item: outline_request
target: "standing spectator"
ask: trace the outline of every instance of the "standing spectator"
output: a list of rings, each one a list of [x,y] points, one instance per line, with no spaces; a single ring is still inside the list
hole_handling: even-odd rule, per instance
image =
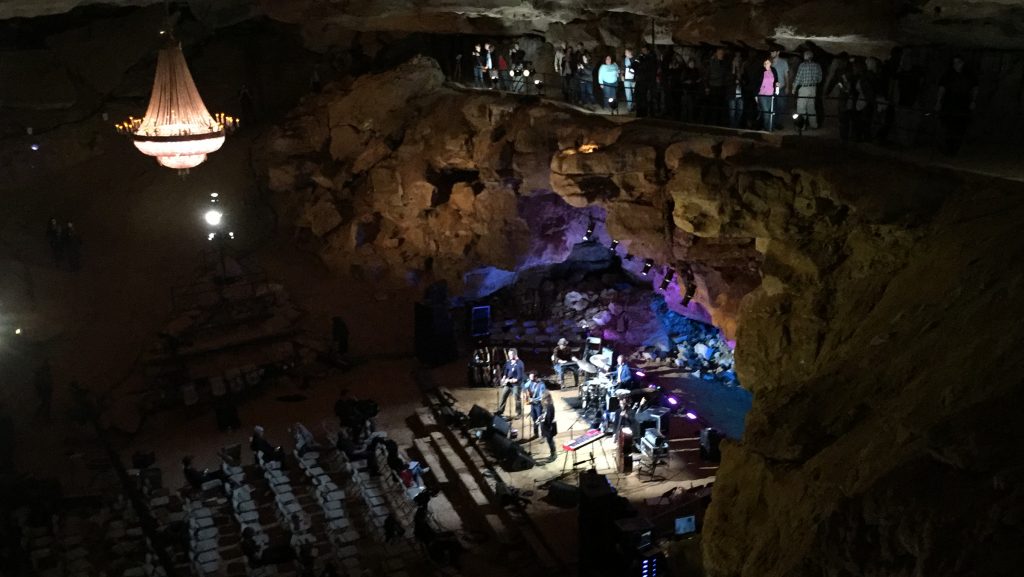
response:
[[[772,66],[772,58],[769,56],[763,60],[762,76],[757,93],[757,99],[762,119],[762,130],[770,132],[773,130],[774,122],[775,105],[774,101],[780,85],[778,73],[776,69]]]
[[[663,111],[669,117],[675,120],[681,120],[682,84],[684,70],[686,66],[682,54],[677,47],[670,47],[662,67],[661,85],[663,97]]]
[[[653,113],[652,106],[656,87],[658,63],[656,56],[647,45],[643,46],[635,64],[636,74],[635,73],[636,86],[634,95],[637,117],[643,117],[649,116]]]
[[[812,129],[818,128],[818,123],[816,102],[818,87],[823,77],[820,65],[813,60],[814,56],[813,52],[806,50],[803,55],[804,60],[798,67],[794,80],[797,102],[797,114],[806,118],[808,127]]]
[[[589,54],[583,53],[577,66],[576,78],[579,89],[579,104],[586,106],[595,104],[593,91],[594,77],[594,68],[590,61]]]
[[[742,127],[744,111],[743,84],[745,79],[745,65],[747,60],[742,53],[738,52],[734,54],[730,67],[730,77],[733,81],[733,85],[731,91],[732,97],[729,103],[729,127],[738,128]]]
[[[77,271],[80,265],[81,251],[81,239],[73,222],[69,220],[65,224],[63,228],[61,242],[63,251],[67,258],[69,266],[72,271]]]
[[[496,63],[493,54],[494,46],[490,43],[484,43],[484,52],[482,53],[483,67],[483,71],[487,78],[488,87],[493,89],[497,83],[498,79],[498,72],[496,68]]]
[[[576,56],[572,48],[566,48],[565,54],[561,61],[561,68],[560,73],[562,88],[563,99],[567,102],[574,103],[575,85],[574,77],[575,71],[574,61]]]
[[[770,52],[773,67],[774,67],[777,73],[779,84],[779,89],[774,101],[775,112],[774,129],[783,129],[783,123],[789,112],[789,96],[792,86],[788,60],[781,54],[780,50],[776,49]]]
[[[680,119],[684,122],[694,122],[696,119],[696,108],[699,97],[700,81],[700,71],[697,69],[696,62],[693,58],[688,58],[682,71],[680,83],[681,87],[681,102]]]
[[[706,99],[704,117],[707,124],[722,126],[727,125],[727,114],[729,103],[733,96],[734,86],[731,75],[729,64],[726,60],[726,51],[722,48],[717,48],[714,53],[706,69],[705,88]]]
[[[836,57],[836,61],[842,61],[838,64],[835,63],[825,88],[825,93],[832,96],[838,104],[838,110],[839,134],[842,141],[847,141],[851,136],[853,129],[855,111],[857,98],[858,79],[854,67],[854,59],[847,56],[845,52]]]
[[[880,125],[875,137],[880,144],[887,144],[889,140],[889,135],[895,123],[897,84],[896,80],[902,55],[902,47],[895,47],[891,50],[889,59],[881,66],[879,84],[882,90],[878,95],[878,112],[880,116]]]
[[[478,87],[484,87],[484,73],[485,63],[484,56],[482,52],[480,44],[475,44],[471,56],[471,61],[473,65],[474,85]]]
[[[743,112],[741,124],[742,128],[756,129],[760,128],[757,121],[759,114],[758,96],[765,72],[764,61],[756,52],[751,51],[742,66],[741,90],[743,101]]]
[[[879,95],[883,89],[879,86],[881,77],[879,71],[878,60],[872,57],[868,57],[863,62],[856,65],[859,75],[857,88],[858,98],[855,108],[854,140],[864,142],[871,140],[872,128],[878,104]]]
[[[499,89],[505,91],[510,90],[511,86],[509,74],[509,66],[508,62],[503,55],[499,53],[497,57],[498,83]]]
[[[611,110],[613,102],[617,101],[617,90],[620,73],[618,65],[614,63],[612,56],[606,56],[604,64],[601,65],[598,72],[598,79],[602,89],[602,106]]]
[[[562,63],[566,55],[567,51],[567,45],[564,41],[557,46],[554,53],[554,73],[557,75],[561,75],[562,69]]]
[[[965,62],[962,56],[953,56],[950,67],[940,81],[935,109],[939,114],[945,134],[943,152],[949,155],[956,155],[962,146],[970,120],[971,113],[976,109],[977,83],[973,74],[965,70]]]
[[[55,218],[51,218],[48,224],[46,234],[47,240],[50,247],[53,260],[55,264],[59,264],[63,257],[63,245],[62,240],[63,232],[59,221]]]
[[[511,89],[515,92],[523,92],[524,88],[524,79],[523,73],[525,66],[525,51],[520,48],[517,41],[509,51],[509,65],[511,66],[512,82]]]
[[[623,66],[622,69],[624,94],[628,112],[634,112],[634,106],[635,74],[636,73],[633,50],[627,48],[624,52]]]

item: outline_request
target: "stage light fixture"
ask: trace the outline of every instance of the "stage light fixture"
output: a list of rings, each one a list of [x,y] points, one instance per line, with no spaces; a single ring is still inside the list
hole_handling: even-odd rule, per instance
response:
[[[641,272],[642,275],[647,276],[654,264],[652,259],[649,258],[645,260],[645,263]]]
[[[687,287],[683,298],[681,302],[681,306],[688,306],[692,299],[695,295],[696,290],[696,286],[691,277],[687,281]]]
[[[675,270],[669,269],[662,281],[660,287],[661,290],[666,290],[669,286],[674,276]]]
[[[695,413],[691,412],[687,412],[683,415],[687,418],[691,420],[695,420],[697,419],[697,415]]]
[[[215,209],[211,209],[204,214],[204,219],[208,225],[215,227],[219,226],[222,220],[223,213]]]
[[[583,241],[586,242],[592,241],[591,240],[594,232],[595,226],[593,222],[591,221],[588,226],[586,233],[583,237]]]
[[[640,377],[645,377],[646,375],[646,373],[642,371],[638,370],[634,372],[636,373],[635,374]]]
[[[669,396],[665,398],[669,404],[674,406],[678,404],[678,400],[673,397]]]
[[[33,151],[37,151],[40,149],[40,145],[36,143],[34,143],[30,145],[31,150]]]
[[[15,335],[20,335],[22,334],[22,330],[19,326],[19,328],[16,328],[14,332]]]
[[[529,77],[531,74],[531,70],[528,68],[527,68],[523,70],[523,76],[525,77]]]
[[[215,235],[215,233],[214,233],[210,232],[212,233],[208,233],[208,240],[212,241],[214,239]]]
[[[663,291],[668,289],[668,288],[670,284],[670,279],[666,277],[667,278],[664,278],[660,285],[659,289]]]
[[[617,251],[617,247],[620,243],[620,241],[616,240],[613,239],[609,248],[609,249],[611,253],[615,253]]]

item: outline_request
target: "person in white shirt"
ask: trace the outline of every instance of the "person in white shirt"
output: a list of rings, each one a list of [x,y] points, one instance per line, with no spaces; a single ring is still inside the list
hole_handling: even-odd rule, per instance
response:
[[[624,53],[622,72],[623,82],[626,102],[628,111],[631,112],[634,110],[633,99],[635,84],[635,78],[634,57],[632,49],[626,49]]]

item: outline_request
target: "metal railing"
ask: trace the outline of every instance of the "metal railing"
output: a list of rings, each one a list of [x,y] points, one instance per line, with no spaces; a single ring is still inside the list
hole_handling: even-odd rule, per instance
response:
[[[468,73],[455,69],[448,81],[462,87],[544,98],[595,109],[606,114],[634,114],[639,117],[704,126],[763,131],[763,117],[755,94],[738,94],[732,89],[714,91],[701,85],[667,89],[659,83],[647,90],[637,90],[635,83],[628,88],[622,79],[612,88],[614,96],[610,103],[603,92],[604,86],[579,75],[566,76],[535,70],[528,75],[506,71],[495,74],[484,71],[478,76],[471,67]],[[973,112],[955,113],[938,111],[933,108],[895,105],[880,99],[863,103],[859,110],[857,101],[846,96],[814,95],[814,123],[830,131],[814,134],[833,135],[832,128],[838,127],[837,137],[842,140],[896,144],[905,149],[956,146],[952,141],[979,142],[981,128],[971,131],[977,118]],[[813,99],[793,94],[781,94],[771,99],[772,125],[802,133],[806,130],[814,130],[809,113],[796,118],[799,102]],[[1018,112],[999,119],[1009,140],[1020,141],[1024,126],[1024,113]]]

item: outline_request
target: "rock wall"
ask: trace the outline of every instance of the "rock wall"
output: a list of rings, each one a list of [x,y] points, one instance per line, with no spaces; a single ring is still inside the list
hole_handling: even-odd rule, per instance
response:
[[[595,238],[607,246],[615,238],[626,269],[659,285],[668,267],[678,270],[688,267],[695,273],[696,298],[687,308],[680,305],[682,273],[668,287],[675,306],[701,321],[712,321],[732,335],[742,296],[759,284],[759,260],[754,231],[718,226],[713,234],[689,224],[687,203],[710,183],[737,177],[734,169],[726,169],[728,157],[750,147],[773,146],[761,140],[708,135],[680,137],[667,130],[631,128],[552,104],[488,93],[454,91],[442,86],[442,76],[435,62],[420,57],[390,72],[360,78],[350,86],[330,85],[322,94],[308,98],[285,122],[270,131],[259,147],[257,165],[266,166],[267,188],[283,222],[296,227],[328,264],[338,269],[415,282],[443,279],[462,290],[467,272],[488,266],[511,272],[564,260],[592,221],[596,222]],[[639,275],[646,257],[659,263],[649,275]]]
[[[1017,575],[1024,556],[1015,545],[1023,537],[1020,440],[1024,430],[1009,410],[1024,398],[1022,362],[1014,350],[1022,335],[1020,299],[1008,300],[1022,276],[1005,268],[1024,254],[1016,224],[1024,214],[1020,185],[949,174],[940,175],[877,161],[828,169],[838,187],[812,205],[796,203],[796,212],[814,216],[801,227],[772,228],[764,261],[764,283],[743,301],[736,361],[741,383],[752,389],[755,399],[742,443],[727,445],[704,535],[705,562],[709,576],[851,575]],[[745,203],[741,195],[730,194],[718,207]],[[807,166],[828,160],[807,150]]]

